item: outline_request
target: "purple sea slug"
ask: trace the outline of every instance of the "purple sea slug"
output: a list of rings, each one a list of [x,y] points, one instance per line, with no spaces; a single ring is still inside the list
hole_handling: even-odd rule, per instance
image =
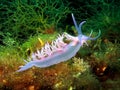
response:
[[[36,53],[32,53],[32,57],[30,61],[28,63],[26,60],[26,64],[23,66],[18,70],[16,71],[19,72],[24,71],[34,66],[42,68],[48,67],[59,63],[62,62],[66,61],[70,59],[76,55],[76,54],[79,50],[82,45],[83,47],[84,42],[87,46],[88,45],[86,41],[89,40],[96,40],[100,35],[101,34],[100,30],[98,36],[94,37],[96,38],[91,38],[92,32],[92,30],[89,36],[86,36],[82,34],[81,28],[82,26],[85,22],[86,21],[81,22],[78,26],[77,24],[73,14],[72,13],[72,18],[76,29],[78,32],[78,36],[74,37],[76,36],[72,36],[66,33],[64,33],[61,35],[59,35],[57,39],[53,41],[52,42],[51,44],[47,43],[46,43],[44,47],[41,48],[41,50],[37,50],[37,52]],[[65,40],[69,41],[69,43],[67,42],[65,42]]]

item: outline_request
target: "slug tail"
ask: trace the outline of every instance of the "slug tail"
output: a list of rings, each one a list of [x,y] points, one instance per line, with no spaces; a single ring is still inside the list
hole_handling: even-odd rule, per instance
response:
[[[29,62],[24,66],[23,66],[18,70],[15,72],[21,72],[26,70],[32,67],[33,66],[34,66],[32,61],[30,62]]]

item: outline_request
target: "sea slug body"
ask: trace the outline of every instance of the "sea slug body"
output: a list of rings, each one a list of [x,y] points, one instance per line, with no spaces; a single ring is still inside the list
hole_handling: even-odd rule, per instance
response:
[[[81,29],[82,25],[86,22],[84,21],[79,24],[79,27],[76,22],[73,13],[72,15],[73,21],[76,29],[78,32],[78,36],[75,37],[75,36],[70,35],[66,33],[64,33],[61,35],[59,35],[57,39],[53,41],[52,42],[51,44],[47,43],[46,43],[44,47],[41,48],[41,50],[37,50],[37,52],[32,54],[32,58],[31,61],[28,62],[18,70],[16,71],[19,72],[24,71],[32,67],[33,66],[39,67],[42,68],[48,67],[59,63],[62,62],[66,61],[70,59],[76,55],[76,54],[79,50],[82,45],[83,47],[84,42],[86,44],[88,43],[85,41],[90,40],[96,40],[100,35],[101,33],[100,30],[98,36],[94,37],[96,38],[92,38],[90,37],[92,33],[88,36],[83,35]],[[67,44],[64,40],[64,39],[68,41],[70,42],[68,43]]]

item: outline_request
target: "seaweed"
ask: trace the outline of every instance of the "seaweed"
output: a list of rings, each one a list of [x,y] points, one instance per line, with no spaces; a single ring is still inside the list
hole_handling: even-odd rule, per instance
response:
[[[29,1],[28,3],[23,0],[8,1],[8,3],[7,0],[5,2],[1,2],[0,12],[1,12],[0,18],[1,28],[1,33],[3,33],[3,37],[2,41],[4,41],[4,38],[7,36],[6,33],[10,33],[11,34],[10,38],[15,40],[16,41],[21,44],[22,43],[26,41],[29,37],[34,35],[37,34],[42,33],[47,29],[51,27],[57,27],[57,25],[62,21],[60,20],[64,20],[64,19],[69,12],[69,8],[68,7],[69,3],[64,4],[62,1],[63,0],[50,0],[52,1],[46,0],[41,1],[35,0],[32,4],[32,0],[31,3]],[[5,42],[4,44],[6,45]]]

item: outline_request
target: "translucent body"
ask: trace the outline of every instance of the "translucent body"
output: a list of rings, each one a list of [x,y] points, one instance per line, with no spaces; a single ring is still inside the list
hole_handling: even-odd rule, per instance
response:
[[[71,43],[67,45],[64,49],[64,50],[59,51],[52,55],[43,59],[44,60],[36,60],[28,62],[27,64],[20,69],[19,68],[18,72],[26,70],[32,67],[33,66],[39,67],[42,68],[50,66],[55,64],[59,64],[58,63],[66,61],[75,56],[79,49],[81,45],[79,44],[81,43],[76,43],[76,45],[71,44],[74,42],[71,42]]]
[[[85,41],[89,40],[93,40],[97,39],[100,35],[100,31],[99,34],[97,37],[93,38],[90,37],[92,33],[91,33],[89,37],[82,34],[81,27],[85,21],[81,22],[78,27],[77,24],[73,15],[72,13],[72,15],[73,21],[77,30],[79,34],[77,37],[72,36],[68,34],[65,34],[61,36],[54,42],[53,43],[51,47],[49,44],[46,44],[44,48],[40,51],[42,52],[37,52],[41,54],[36,54],[41,57],[42,57],[40,60],[36,58],[36,56],[37,55],[33,54],[33,60],[30,60],[32,61],[26,63],[23,67],[22,67],[16,72],[20,72],[28,69],[32,67],[33,66],[39,67],[41,68],[48,67],[52,65],[58,64],[58,63],[66,61],[70,59],[75,56],[77,52],[78,52],[80,48],[84,43],[87,44],[87,42]],[[68,38],[66,39],[70,40],[70,43],[66,44],[65,42],[64,44],[63,38]],[[43,58],[42,56],[40,55],[43,55]]]

